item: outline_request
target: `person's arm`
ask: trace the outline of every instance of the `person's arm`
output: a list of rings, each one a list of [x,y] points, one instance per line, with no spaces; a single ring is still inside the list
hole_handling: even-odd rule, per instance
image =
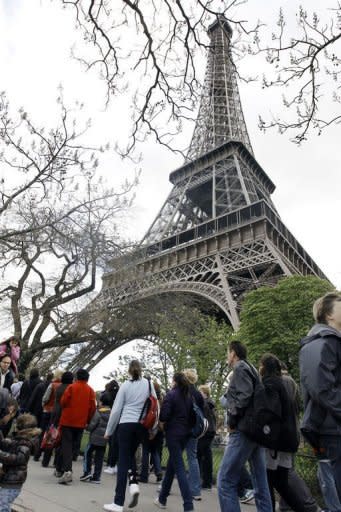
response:
[[[109,438],[114,432],[119,422],[122,412],[124,404],[125,392],[125,383],[120,388],[116,396],[114,404],[110,414],[109,420],[107,425],[105,434],[105,438]]]
[[[91,420],[96,412],[97,409],[96,398],[95,392],[92,389],[91,391],[89,407],[88,418],[88,422],[89,424]]]
[[[12,362],[17,362],[19,360],[20,356],[20,346],[18,345],[11,347],[11,356]]]
[[[232,429],[236,428],[239,420],[245,409],[249,404],[254,390],[254,382],[251,375],[251,370],[250,372],[238,365],[234,371],[228,390],[225,396],[226,400],[228,416],[227,419],[228,426]]]
[[[53,385],[51,384],[50,383],[46,390],[42,398],[42,405],[45,406],[48,402],[50,399],[52,393]]]
[[[72,384],[65,389],[65,390],[60,399],[60,404],[61,408],[66,408],[69,404],[71,400],[72,392]]]
[[[161,423],[165,423],[170,420],[172,416],[173,408],[173,404],[172,395],[169,393],[167,393],[163,401],[160,412],[160,421]]]
[[[86,428],[87,431],[92,432],[98,425],[100,420],[100,416],[97,410],[95,412],[92,417]]]

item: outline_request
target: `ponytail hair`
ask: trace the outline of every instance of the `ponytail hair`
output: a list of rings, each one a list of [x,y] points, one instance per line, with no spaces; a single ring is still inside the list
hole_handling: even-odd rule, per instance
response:
[[[133,381],[138,380],[141,378],[142,374],[142,368],[140,362],[137,360],[132,360],[129,365],[128,372],[131,377]]]
[[[189,383],[186,377],[183,372],[176,372],[173,376],[173,380],[176,385],[183,395],[186,396],[189,394]]]

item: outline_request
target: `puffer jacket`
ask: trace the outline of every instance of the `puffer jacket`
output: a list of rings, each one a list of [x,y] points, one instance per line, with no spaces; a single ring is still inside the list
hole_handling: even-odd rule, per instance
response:
[[[27,467],[31,452],[32,452],[34,439],[40,434],[41,430],[36,428],[31,428],[29,429],[23,430],[11,439],[7,438],[0,441],[0,461],[3,466],[0,475],[0,486],[3,488],[21,488],[27,477]]]
[[[90,422],[87,427],[87,429],[90,433],[90,437],[89,440],[92,445],[101,446],[105,446],[108,440],[104,438],[111,410],[110,407],[104,406],[97,409]]]
[[[304,405],[304,413],[301,428],[311,431],[316,432],[320,435],[332,435],[341,436],[341,333],[335,329],[325,324],[316,324],[311,330],[307,336],[300,341],[301,346],[299,356],[301,386]]]

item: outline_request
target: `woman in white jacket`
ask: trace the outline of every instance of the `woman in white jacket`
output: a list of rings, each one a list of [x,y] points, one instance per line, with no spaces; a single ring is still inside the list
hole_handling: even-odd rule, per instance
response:
[[[114,432],[118,424],[117,432],[119,448],[116,489],[113,503],[103,505],[104,510],[111,512],[123,512],[123,508],[127,482],[129,473],[129,490],[132,498],[128,508],[132,508],[137,505],[139,494],[139,488],[136,477],[135,458],[135,453],[137,448],[147,435],[147,431],[140,422],[142,412],[146,401],[150,394],[150,388],[152,393],[156,398],[156,394],[152,383],[142,376],[142,369],[139,361],[133,359],[129,365],[128,372],[131,378],[122,384],[117,394],[110,416],[106,430],[105,437],[108,439]]]

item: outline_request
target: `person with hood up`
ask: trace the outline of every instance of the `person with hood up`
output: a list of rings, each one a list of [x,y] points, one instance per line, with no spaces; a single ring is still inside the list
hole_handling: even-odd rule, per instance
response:
[[[40,433],[40,429],[36,428],[37,424],[36,418],[30,414],[23,414],[17,419],[16,432],[12,439],[7,438],[0,440],[0,461],[2,464],[2,470],[0,476],[0,508],[1,512],[10,512],[12,503],[18,496],[27,477],[27,466],[34,444]]]
[[[304,405],[304,413],[301,428],[302,433],[324,460],[329,462],[325,466],[331,473],[333,485],[329,492],[334,493],[334,482],[337,492],[339,501],[341,501],[341,293],[331,292],[316,300],[313,307],[313,315],[316,323],[306,337],[302,339],[299,358],[301,387]],[[323,493],[328,508],[328,483]]]

